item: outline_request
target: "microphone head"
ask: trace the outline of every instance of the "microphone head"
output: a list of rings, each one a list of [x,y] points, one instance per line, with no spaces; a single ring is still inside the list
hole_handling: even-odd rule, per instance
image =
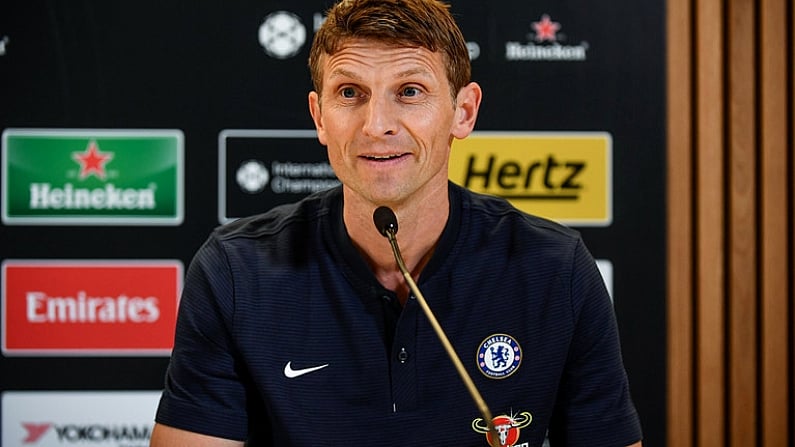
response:
[[[388,237],[389,233],[396,234],[398,230],[397,218],[393,211],[388,207],[384,206],[380,206],[373,212],[373,220],[377,229],[383,236]]]

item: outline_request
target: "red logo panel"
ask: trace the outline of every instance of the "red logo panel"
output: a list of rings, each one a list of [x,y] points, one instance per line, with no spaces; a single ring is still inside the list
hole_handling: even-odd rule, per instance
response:
[[[173,260],[163,261],[104,261],[28,261],[10,260],[3,263],[2,300],[3,315],[2,346],[4,354],[37,355],[53,354],[140,355],[169,355],[173,344],[174,329],[182,278],[182,262]]]

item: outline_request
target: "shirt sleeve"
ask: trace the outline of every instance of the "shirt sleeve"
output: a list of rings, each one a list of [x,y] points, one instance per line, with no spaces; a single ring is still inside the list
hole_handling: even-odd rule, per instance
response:
[[[590,253],[580,239],[576,245],[573,261],[571,279],[571,299],[575,329],[550,426],[549,438],[552,446],[627,446],[639,441],[642,437],[639,419],[630,395],[628,379],[623,365],[617,325],[613,306],[600,273]]]
[[[236,354],[231,331],[234,312],[234,292],[232,275],[223,249],[217,238],[211,236],[197,253],[188,269],[178,311],[174,347],[166,374],[165,387],[156,415],[156,422],[185,430],[228,439],[245,440],[247,436],[246,387],[241,377],[244,373]]]

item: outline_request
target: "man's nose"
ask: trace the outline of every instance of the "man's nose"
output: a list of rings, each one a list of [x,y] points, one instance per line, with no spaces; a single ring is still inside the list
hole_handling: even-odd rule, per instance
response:
[[[367,103],[365,120],[363,127],[363,131],[366,135],[376,137],[387,135],[394,135],[397,130],[397,105],[392,99],[382,96],[377,96],[373,95]]]

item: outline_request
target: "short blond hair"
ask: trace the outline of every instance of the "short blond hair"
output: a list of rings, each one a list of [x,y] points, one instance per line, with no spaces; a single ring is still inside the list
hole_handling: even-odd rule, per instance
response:
[[[323,54],[332,55],[342,49],[346,41],[353,39],[369,39],[390,45],[412,47],[421,47],[433,52],[441,51],[445,59],[449,84],[454,99],[460,89],[469,83],[471,74],[470,60],[466,42],[457,24],[449,11],[449,5],[436,0],[342,0],[330,9],[326,20],[315,35],[310,52],[309,65],[314,89],[320,94],[322,90],[322,70],[320,60]]]

